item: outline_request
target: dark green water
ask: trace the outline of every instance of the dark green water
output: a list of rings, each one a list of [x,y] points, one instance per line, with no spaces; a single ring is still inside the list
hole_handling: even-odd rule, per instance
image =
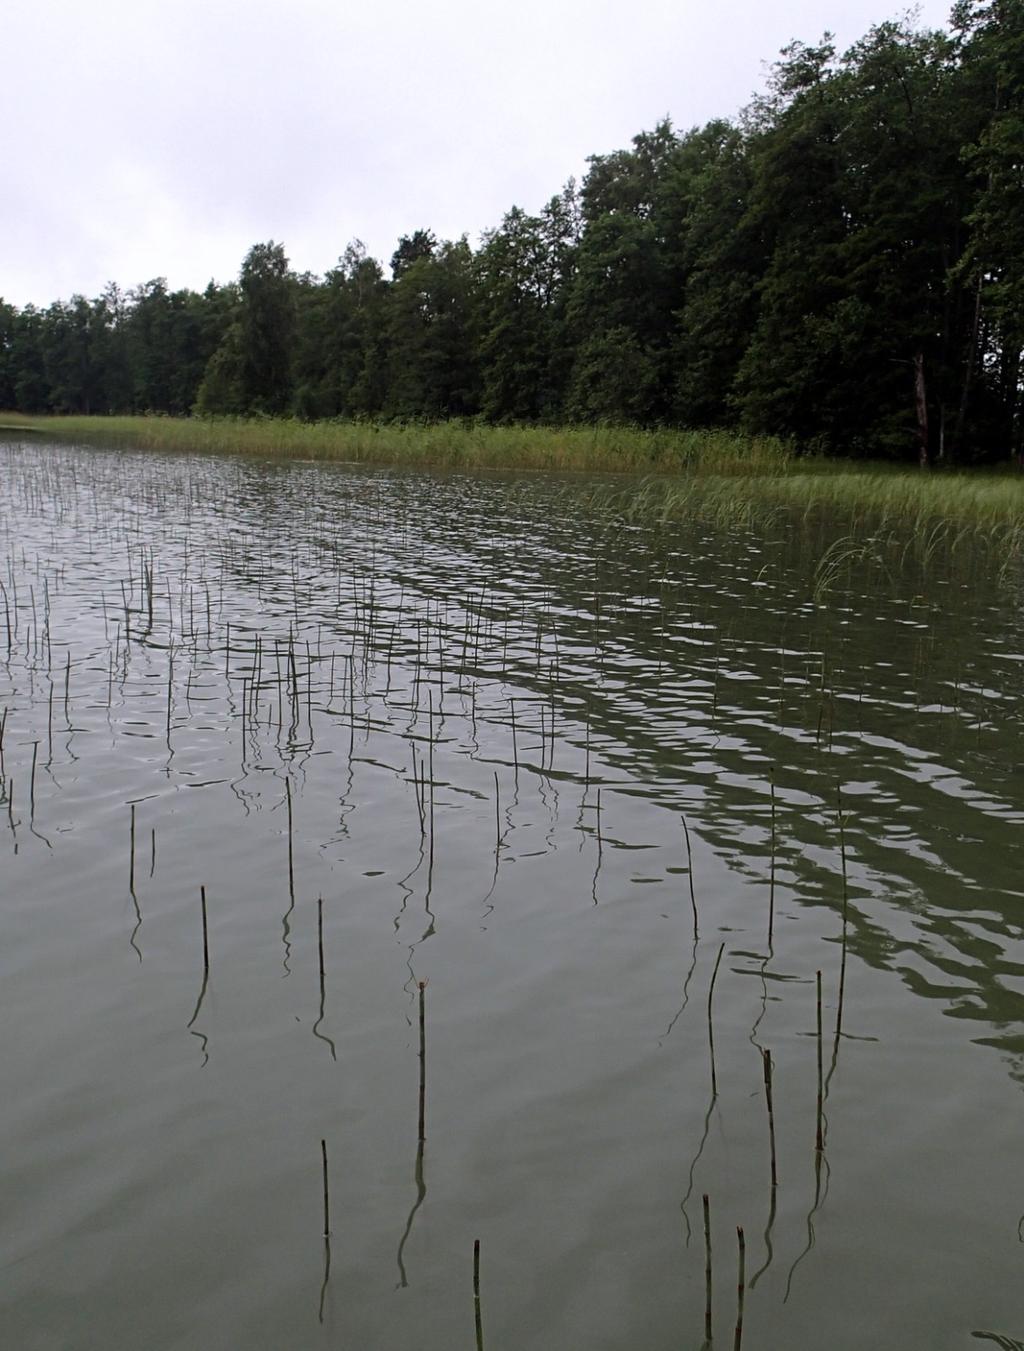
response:
[[[0,1344],[22,1351],[474,1347],[473,1245],[479,1238],[482,1344],[510,1351],[700,1348],[706,1308],[702,1194],[711,1200],[714,1345],[734,1346],[738,1224],[747,1242],[744,1348],[939,1350],[1024,1341],[1024,739],[1024,637],[1019,587],[994,588],[987,568],[850,577],[813,605],[813,549],[777,526],[766,536],[687,525],[655,532],[588,515],[562,485],[87,450],[0,442],[0,708],[6,708],[0,830]],[[816,971],[822,974],[823,1151],[817,1151]],[[773,1190],[762,1050],[771,1051],[778,1181]],[[721,947],[712,1011],[718,1095],[712,1096],[707,995]],[[321,1139],[327,1142],[331,1236],[324,1244]],[[209,972],[204,979],[201,886],[207,895]],[[696,935],[682,815],[690,830]],[[843,835],[848,904],[843,972]]]

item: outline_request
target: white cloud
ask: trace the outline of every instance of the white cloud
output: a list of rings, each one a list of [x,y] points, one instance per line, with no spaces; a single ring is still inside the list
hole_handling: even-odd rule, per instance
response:
[[[353,235],[386,261],[399,234],[426,225],[442,236],[477,235],[514,203],[536,210],[572,174],[583,174],[586,155],[616,148],[668,112],[680,128],[735,113],[762,82],[764,67],[792,36],[814,42],[831,23],[844,46],[893,13],[884,0],[847,0],[841,19],[821,0],[722,0],[711,6],[704,0],[520,0],[516,5],[464,0],[396,0],[382,8],[328,0],[231,3],[220,0],[106,0],[101,9],[73,0],[15,0],[4,21],[8,63],[0,90],[4,200],[0,221],[0,295],[19,304],[99,291],[109,278],[127,286],[161,274],[175,287],[234,277],[249,244],[272,237],[285,242],[294,266],[320,272],[330,266]],[[921,21],[941,26],[948,6],[928,0]]]

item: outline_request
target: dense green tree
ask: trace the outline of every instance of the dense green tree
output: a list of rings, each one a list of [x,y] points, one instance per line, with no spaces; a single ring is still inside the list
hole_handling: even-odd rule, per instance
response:
[[[19,314],[11,332],[8,354],[9,382],[13,388],[14,407],[29,413],[42,413],[49,409],[49,389],[42,348],[42,340],[44,321],[42,312],[32,305],[28,305]]]
[[[217,344],[210,341],[204,297],[188,290],[169,292],[162,277],[139,286],[130,296],[131,307],[126,328],[126,346],[132,381],[132,403],[136,408],[182,413],[190,410],[207,364]],[[217,342],[223,336],[218,329]]]
[[[437,248],[437,241],[432,231],[418,228],[411,236],[401,236],[391,259],[392,280],[397,281],[408,268],[419,261],[431,259],[434,255]]]
[[[379,411],[383,400],[382,359],[381,351],[386,287],[379,263],[369,256],[359,240],[351,242],[321,285],[306,284],[300,288],[295,377],[296,385],[295,412],[305,418],[364,415]]]
[[[198,388],[195,406],[198,413],[210,415],[237,415],[251,410],[247,402],[246,369],[241,325],[234,321],[229,326],[209,360]]]
[[[961,155],[976,194],[967,221],[969,233],[954,275],[968,285],[973,301],[956,429],[957,441],[992,442],[1005,453],[1024,457],[1024,393],[1021,386],[1024,355],[1024,6],[1004,0],[965,0],[954,7],[953,26],[961,45],[961,84],[967,88],[962,100],[981,110],[984,119],[975,137],[966,144]]]
[[[291,359],[296,317],[295,279],[291,275],[283,246],[272,241],[252,246],[243,263],[239,282],[241,297],[238,318],[238,338],[241,354],[244,403],[247,410],[279,414],[289,407],[292,389]]]
[[[566,411],[571,419],[581,421],[624,422],[644,423],[651,420],[652,410],[658,406],[658,375],[657,356],[650,348],[642,344],[635,331],[624,325],[603,328],[582,342],[577,351],[571,379]]]
[[[49,410],[62,413],[108,412],[109,405],[105,395],[104,345],[103,341],[106,316],[102,300],[91,304],[84,296],[76,295],[68,302],[54,302],[44,313],[38,334],[38,339],[48,391],[46,400]]]
[[[677,252],[675,268],[678,279],[667,396],[671,401],[673,419],[685,425],[721,425],[733,417],[730,400],[737,373],[757,316],[757,286],[764,269],[767,252],[760,231],[750,212],[751,168],[742,131],[728,122],[717,121],[692,132],[682,140],[668,189],[677,217]]]
[[[550,331],[546,247],[541,218],[529,216],[517,206],[507,213],[500,227],[486,234],[478,258],[478,308],[480,324],[479,354],[482,368],[481,412],[492,421],[529,421],[543,415],[549,402]]]
[[[551,198],[540,212],[540,225],[543,248],[542,292],[548,328],[548,361],[546,391],[538,401],[538,411],[542,417],[552,421],[562,415],[574,357],[572,342],[566,317],[577,269],[579,246],[583,228],[582,207],[576,181],[570,178],[560,193]]]
[[[834,418],[829,402],[842,354],[833,343],[834,316],[844,294],[836,259],[847,232],[840,138],[844,125],[844,111],[835,72],[835,49],[827,39],[815,48],[793,43],[775,68],[769,94],[751,110],[749,150],[751,181],[745,226],[765,245],[765,267],[756,285],[758,313],[737,373],[734,395],[737,409],[748,428],[795,435],[803,440],[832,434]]]
[[[474,267],[472,252],[465,237],[455,242],[444,242],[400,267],[389,292],[386,328],[386,382],[385,413],[396,418],[462,416],[475,413],[479,407],[479,370],[475,352]]]
[[[15,381],[16,370],[13,353],[16,332],[18,324],[18,311],[14,306],[6,303],[0,297],[0,408],[12,408],[16,406]]]
[[[950,391],[955,385],[954,357],[958,346],[964,295],[948,271],[961,246],[962,220],[970,205],[960,158],[961,139],[973,129],[963,126],[950,81],[951,43],[944,35],[917,33],[901,25],[883,24],[875,29],[844,58],[846,129],[843,146],[846,207],[850,225],[839,255],[846,309],[859,320],[845,325],[847,352],[861,385],[878,391],[870,404],[833,400],[865,449],[898,451],[912,441],[923,464],[946,450]]]
[[[631,150],[593,158],[581,193],[584,227],[576,254],[573,283],[565,313],[576,353],[565,408],[570,417],[654,421],[668,414],[665,379],[677,289],[659,207],[664,198],[663,184],[679,144],[667,119],[652,131],[635,136]],[[614,361],[623,360],[636,383],[626,383]]]

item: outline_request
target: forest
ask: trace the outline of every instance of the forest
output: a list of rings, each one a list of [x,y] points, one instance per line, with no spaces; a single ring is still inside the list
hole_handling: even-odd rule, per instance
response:
[[[947,30],[924,31],[909,20],[880,24],[843,54],[826,35],[817,46],[797,42],[784,49],[761,93],[737,116],[679,132],[667,117],[622,150],[591,156],[583,182],[569,181],[535,216],[516,206],[477,242],[439,239],[425,227],[401,237],[386,268],[355,240],[323,277],[294,271],[280,242],[258,242],[246,254],[237,281],[172,291],[163,278],[37,307],[0,303],[0,407],[28,413],[151,413],[396,420],[480,419],[492,423],[600,423],[728,429],[787,438],[807,452],[947,464],[992,463],[1024,455],[1024,17],[1022,0],[960,0]]]

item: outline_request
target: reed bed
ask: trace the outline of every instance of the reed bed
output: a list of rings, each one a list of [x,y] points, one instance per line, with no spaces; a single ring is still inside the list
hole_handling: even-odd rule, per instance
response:
[[[11,414],[3,416],[3,426],[86,440],[126,442],[139,449],[204,453],[230,453],[324,461],[406,465],[410,467],[486,470],[586,472],[628,474],[693,470],[731,475],[779,471],[792,460],[793,450],[778,438],[752,438],[724,431],[656,429],[600,425],[554,427],[513,425],[496,426],[473,420],[438,422],[329,421],[312,423],[291,419],[181,418],[158,416],[100,417],[28,417]]]
[[[882,562],[889,568],[908,556],[924,564],[980,548],[1006,572],[1024,562],[1024,474],[1008,470],[930,472],[872,462],[839,462],[801,455],[793,444],[774,437],[751,437],[728,431],[642,428],[605,425],[569,426],[494,426],[472,419],[442,422],[328,421],[311,423],[281,418],[179,418],[164,416],[31,417],[7,414],[2,425],[73,439],[129,445],[136,449],[456,470],[599,475],[602,481],[566,484],[565,495],[590,510],[604,511],[633,524],[663,526],[682,519],[697,519],[719,529],[796,528],[809,535],[827,529],[832,553],[821,547],[815,561],[817,599],[821,599],[847,564]]]
[[[841,468],[817,462],[811,468],[753,473],[744,478],[714,474],[673,478],[649,476],[637,484],[595,484],[590,496],[592,505],[618,511],[627,519],[666,522],[695,514],[722,527],[751,527],[786,520],[812,524],[824,520],[850,527],[851,531],[881,534],[931,531],[959,542],[990,533],[1022,542],[1024,527],[1024,475],[1009,472],[965,473],[888,469],[870,466]]]
[[[884,579],[914,567],[919,587],[933,574],[989,573],[993,583],[1024,584],[1024,476],[1013,472],[923,472],[873,466],[842,468],[819,462],[806,469],[791,465],[779,471],[726,475],[715,472],[675,476],[649,475],[636,483],[602,482],[564,491],[588,511],[602,512],[612,522],[666,529],[687,520],[724,532],[747,531],[786,539],[805,548],[812,598],[819,603],[855,573]]]

